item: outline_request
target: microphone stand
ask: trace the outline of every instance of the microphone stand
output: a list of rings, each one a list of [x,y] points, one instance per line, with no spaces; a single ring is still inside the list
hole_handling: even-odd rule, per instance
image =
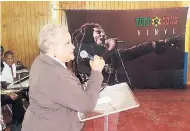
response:
[[[124,64],[123,60],[122,60],[120,52],[118,48],[116,46],[116,50],[119,56],[119,58],[122,64],[122,66],[124,69],[125,74],[127,78],[127,82],[128,81],[130,85],[134,87],[131,82],[130,77],[129,77]]]

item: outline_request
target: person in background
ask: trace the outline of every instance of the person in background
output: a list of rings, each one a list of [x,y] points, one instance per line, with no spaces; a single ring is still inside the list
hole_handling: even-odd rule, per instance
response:
[[[103,81],[103,77],[101,72],[105,64],[105,62],[101,57],[97,56],[94,57],[94,60],[89,63],[92,70],[91,75],[89,79],[87,87],[86,86],[85,90],[78,78],[66,67],[65,63],[70,61],[74,59],[74,46],[71,42],[71,37],[69,33],[67,28],[57,24],[49,24],[44,26],[41,30],[39,35],[39,39],[38,43],[40,51],[40,55],[35,59],[31,67],[30,72],[29,81],[30,85],[29,92],[30,105],[27,109],[22,126],[22,131],[58,131],[62,130],[67,131],[79,131],[83,128],[83,123],[79,121],[78,112],[85,113],[93,110],[98,100],[102,81]]]
[[[4,69],[2,71],[2,80],[7,82],[8,83],[13,83],[16,78],[16,66],[14,62],[14,55],[12,51],[6,51],[4,54],[4,60],[3,65],[4,63]]]
[[[4,52],[4,49],[2,45],[1,48],[1,73],[4,67],[3,61],[4,61],[2,57]]]
[[[15,93],[10,93],[6,94],[1,94],[1,106],[3,106],[7,104],[12,104],[12,122],[11,131],[20,131],[21,129],[21,124],[23,120],[24,116],[25,110],[23,106],[22,97],[21,97]],[[7,86],[13,81],[13,79],[10,74],[9,69],[7,66],[9,65],[13,65],[13,56],[14,56],[12,52],[10,51],[5,52],[5,61],[3,62],[2,58],[4,50],[4,49],[1,45],[1,90],[6,90]],[[2,74],[3,72],[3,76],[2,78]],[[6,81],[7,80],[9,81]]]

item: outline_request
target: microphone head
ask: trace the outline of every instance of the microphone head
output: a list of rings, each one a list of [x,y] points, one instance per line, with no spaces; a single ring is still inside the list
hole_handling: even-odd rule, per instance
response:
[[[80,57],[84,58],[88,58],[88,53],[84,50],[83,49],[80,53]]]

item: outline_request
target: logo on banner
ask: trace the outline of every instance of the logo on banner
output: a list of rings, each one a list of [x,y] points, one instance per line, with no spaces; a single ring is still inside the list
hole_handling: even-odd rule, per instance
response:
[[[142,17],[136,18],[136,26],[137,28],[141,28],[142,29],[138,29],[137,32],[138,36],[144,35],[149,36],[150,34],[150,33],[156,36],[157,35],[159,35],[159,33],[164,33],[165,35],[169,32],[173,32],[171,33],[176,34],[176,30],[175,27],[168,29],[167,26],[169,25],[174,26],[178,24],[178,17],[176,16],[168,16],[160,17],[156,16],[154,17]],[[162,26],[165,28],[160,28]],[[150,28],[147,27],[152,27],[152,29]]]

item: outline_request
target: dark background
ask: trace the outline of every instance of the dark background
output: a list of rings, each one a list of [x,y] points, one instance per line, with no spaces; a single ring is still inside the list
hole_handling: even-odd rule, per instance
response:
[[[69,30],[71,34],[76,30],[80,28],[84,23],[97,23],[101,25],[105,31],[108,37],[117,38],[126,42],[125,44],[119,46],[119,48],[128,48],[148,41],[159,40],[167,38],[185,33],[186,18],[188,8],[172,8],[170,9],[154,9],[122,11],[122,10],[115,11],[85,10],[67,10],[66,13]],[[128,73],[131,79],[132,85],[129,85],[138,88],[168,88],[166,87],[183,88],[184,86],[183,82],[184,74],[184,63],[185,41],[185,35],[181,35],[176,43],[179,44],[179,49],[172,47],[166,49],[165,53],[158,55],[154,52],[140,57],[131,61],[125,62],[125,66]],[[155,18],[156,16],[160,18],[164,16],[178,16],[178,23],[175,25],[161,25],[157,27],[152,26],[148,27],[136,27],[136,18],[141,17],[148,17]],[[122,66],[119,70],[120,76],[121,81],[125,81],[126,76],[125,75]],[[157,36],[154,35],[154,29],[159,29],[159,35]],[[142,30],[141,36],[138,37],[137,30]],[[175,28],[176,34],[172,34],[172,29]],[[167,35],[164,34],[164,29],[167,28]],[[149,30],[149,36],[146,35],[146,30]]]

